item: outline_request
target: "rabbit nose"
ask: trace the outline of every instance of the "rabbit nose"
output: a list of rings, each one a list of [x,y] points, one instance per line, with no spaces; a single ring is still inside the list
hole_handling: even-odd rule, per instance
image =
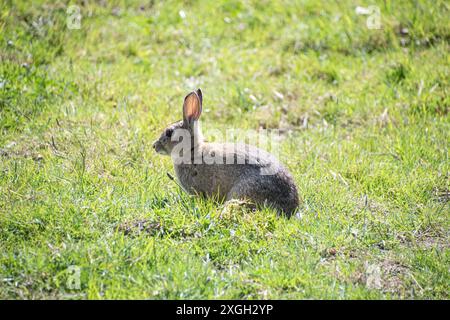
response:
[[[154,142],[152,146],[153,149],[156,149],[156,146],[157,142]]]

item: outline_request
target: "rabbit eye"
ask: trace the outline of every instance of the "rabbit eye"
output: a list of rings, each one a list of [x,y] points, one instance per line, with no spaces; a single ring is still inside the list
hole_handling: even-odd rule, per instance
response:
[[[173,129],[169,129],[166,131],[166,135],[169,139],[171,137],[173,133]]]

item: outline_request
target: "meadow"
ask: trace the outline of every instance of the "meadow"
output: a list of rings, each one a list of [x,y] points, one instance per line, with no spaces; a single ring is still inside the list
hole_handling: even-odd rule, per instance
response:
[[[313,0],[241,1],[3,1],[0,6],[0,299],[449,299],[450,289],[449,132],[450,6],[448,1],[317,1]],[[170,158],[156,154],[151,145],[167,124],[180,120],[184,95],[200,86],[204,96],[203,127],[207,138],[208,130],[230,128],[247,130],[280,129],[280,159],[293,174],[303,201],[296,216],[288,219],[267,208],[255,211],[239,206],[225,208],[221,203],[186,195],[166,173],[174,174]],[[358,14],[357,6],[365,7],[376,6],[368,15]]]

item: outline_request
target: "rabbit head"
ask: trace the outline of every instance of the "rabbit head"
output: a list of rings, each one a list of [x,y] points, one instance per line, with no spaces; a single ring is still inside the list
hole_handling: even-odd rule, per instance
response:
[[[202,110],[202,91],[199,89],[190,93],[185,97],[183,105],[183,120],[174,123],[166,127],[157,141],[154,142],[153,147],[155,151],[161,154],[174,156],[174,150],[178,156],[178,151],[175,147],[181,143],[184,144],[182,150],[191,150],[203,143],[203,137],[200,128],[199,120]]]

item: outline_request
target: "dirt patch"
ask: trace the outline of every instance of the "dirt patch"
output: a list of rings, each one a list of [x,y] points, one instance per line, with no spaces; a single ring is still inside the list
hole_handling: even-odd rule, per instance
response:
[[[416,238],[418,245],[426,249],[430,249],[435,248],[441,250],[450,248],[449,243],[445,237],[433,235],[421,234],[416,237]]]
[[[396,293],[400,293],[406,289],[405,282],[405,278],[408,277],[409,269],[404,265],[396,261],[387,259],[382,261],[380,265],[382,274],[381,275],[381,290],[385,292]]]
[[[415,232],[413,235],[409,234],[400,234],[396,236],[402,244],[410,247],[415,246],[419,248],[429,250],[434,248],[440,250],[449,249],[450,246],[448,238],[448,234],[443,230],[436,230],[427,229]]]
[[[369,289],[382,291],[384,293],[389,293],[403,297],[408,291],[407,289],[410,285],[410,281],[406,281],[409,277],[409,271],[408,267],[396,261],[389,259],[385,259],[378,262],[366,262],[364,265],[364,269],[354,273],[351,277],[350,281],[364,286]]]
[[[345,255],[350,259],[357,259],[365,261],[357,270],[353,271],[350,275],[346,276],[337,270],[335,276],[345,282],[349,282],[354,284],[363,286],[371,290],[376,290],[399,297],[406,298],[411,296],[413,291],[423,290],[414,278],[408,266],[390,257],[386,256],[383,258],[372,260],[364,253],[360,251],[355,252],[351,250]],[[327,254],[333,256],[334,250]]]
[[[199,237],[202,235],[198,232],[193,232],[196,230],[191,230],[183,228],[169,227],[160,222],[147,219],[139,219],[141,220],[128,221],[123,223],[118,227],[118,231],[124,233],[125,235],[136,236],[143,234],[146,234],[150,236],[168,237],[175,238],[180,238]]]
[[[7,145],[0,149],[0,157],[12,159],[17,158],[30,158],[37,162],[43,161],[44,157],[40,154],[40,150],[45,150],[48,146],[44,143],[42,143],[32,139],[33,140],[27,141],[22,141],[19,145],[14,141],[7,144]]]
[[[163,232],[163,228],[161,224],[159,222],[149,221],[151,220],[141,219],[143,220],[129,221],[122,224],[118,227],[118,230],[126,235],[134,235],[142,233],[146,233],[153,236]]]

